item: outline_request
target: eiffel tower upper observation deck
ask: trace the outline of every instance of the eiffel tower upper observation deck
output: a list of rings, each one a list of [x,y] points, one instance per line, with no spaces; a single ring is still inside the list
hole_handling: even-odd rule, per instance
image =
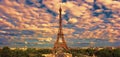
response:
[[[64,35],[62,29],[62,8],[60,6],[59,11],[59,19],[60,17],[59,22],[59,27],[58,31],[57,38],[56,42],[54,44],[54,48],[53,49],[56,54],[57,52],[57,51],[62,49],[67,51],[68,49],[68,47],[64,38]]]

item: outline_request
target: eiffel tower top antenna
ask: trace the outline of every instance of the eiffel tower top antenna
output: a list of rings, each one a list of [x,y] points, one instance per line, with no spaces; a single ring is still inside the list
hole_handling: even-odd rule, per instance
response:
[[[59,14],[60,14],[59,17],[60,18],[59,21],[59,31],[61,34],[62,30],[62,10],[61,5],[60,3]]]

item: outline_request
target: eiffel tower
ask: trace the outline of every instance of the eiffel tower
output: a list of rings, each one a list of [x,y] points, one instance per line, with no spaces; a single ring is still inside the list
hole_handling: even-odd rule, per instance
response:
[[[57,37],[56,42],[54,44],[53,52],[56,53],[57,53],[57,51],[61,49],[61,48],[65,50],[64,51],[66,50],[67,52],[68,48],[66,42],[64,38],[64,35],[62,29],[62,14],[61,16],[62,12],[62,8],[60,6],[59,11],[59,19],[60,17],[59,22],[59,27]]]

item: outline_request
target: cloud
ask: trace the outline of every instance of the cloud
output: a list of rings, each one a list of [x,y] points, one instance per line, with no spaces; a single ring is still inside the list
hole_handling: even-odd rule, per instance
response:
[[[52,40],[52,38],[38,38],[39,41],[44,41],[51,42]]]
[[[93,3],[95,1],[93,0],[85,0],[86,2]]]
[[[0,24],[0,27],[4,27],[2,28],[7,27],[13,28],[15,26],[11,24],[11,23],[6,21],[6,20],[1,19],[0,22],[1,26]]]
[[[94,10],[93,9],[93,0],[88,0],[82,1],[84,0],[71,1],[67,0],[66,2],[62,3],[61,2],[61,0],[41,0],[43,1],[39,3],[39,1],[38,0],[34,0],[28,1],[32,3],[30,4],[26,1],[28,0],[17,0],[19,1],[13,0],[1,0],[0,5],[0,33],[1,38],[4,38],[12,42],[13,40],[17,42],[19,38],[20,42],[24,42],[26,38],[33,39],[40,38],[37,40],[41,41],[45,41],[49,42],[53,40],[56,36],[58,32],[59,20],[59,11],[60,3],[62,8],[63,26],[63,31],[65,35],[66,38],[76,39],[79,38],[83,39],[86,38],[90,38],[105,39],[109,39],[109,42],[114,42],[117,41],[113,39],[119,39],[120,33],[119,34],[120,27],[119,23],[120,19],[120,3],[119,1],[109,0],[97,0],[96,3],[97,6],[101,8]],[[22,33],[23,30],[27,30],[35,32],[32,35],[32,36]],[[67,14],[68,14],[67,17],[63,17]],[[112,40],[110,39],[111,37],[112,39]],[[41,44],[40,42],[39,44]],[[94,15],[95,14],[97,15]],[[112,17],[109,17],[110,16]],[[12,31],[14,32],[11,32]]]
[[[77,17],[80,17],[84,12],[84,10],[85,12],[87,8],[83,6],[78,6],[73,3],[75,2],[68,2],[65,4],[68,9],[70,10],[71,14]]]
[[[72,24],[74,24],[78,22],[79,21],[75,18],[71,18],[71,20],[70,18],[68,22]]]

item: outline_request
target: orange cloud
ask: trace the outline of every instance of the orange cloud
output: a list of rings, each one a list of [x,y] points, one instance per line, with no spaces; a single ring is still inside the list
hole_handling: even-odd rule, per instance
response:
[[[89,3],[93,4],[93,0],[86,0],[87,3],[83,2],[82,0],[78,0],[79,2],[72,1],[68,1],[64,3],[59,2],[61,1],[59,0],[43,0],[43,3],[47,8],[39,8],[34,6],[36,5],[39,6],[43,4],[40,4],[39,5],[37,0],[32,0],[32,1],[35,5],[27,5],[25,4],[25,0],[19,0],[18,2],[10,0],[4,0],[3,3],[0,4],[0,17],[3,17],[1,18],[0,19],[0,27],[2,27],[6,26],[10,28],[10,29],[15,28],[13,29],[24,30],[32,30],[36,32],[36,33],[33,37],[37,37],[37,35],[44,35],[40,37],[51,36],[56,36],[58,32],[58,27],[59,15],[55,16],[52,15],[45,10],[48,9],[49,9],[58,14],[59,12],[58,10],[61,3],[62,10],[62,15],[63,17],[65,13],[66,15],[66,11],[69,11],[69,19],[68,21],[63,18],[63,25],[68,25],[70,23],[74,26],[72,27],[70,28],[64,28],[63,31],[67,38],[108,38],[112,37],[116,38],[119,34],[119,30],[116,29],[120,29],[119,27],[120,27],[119,23],[120,19],[119,15],[120,13],[119,8],[120,10],[120,2],[115,1],[111,0],[97,0],[97,2],[99,6],[103,5],[107,7],[107,8],[112,10],[113,14],[112,13],[113,18],[107,20],[111,22],[114,25],[104,23],[104,20],[102,19],[106,15],[102,14],[97,17],[96,16],[92,16],[92,11],[90,9],[94,6],[87,4]],[[86,30],[81,33],[81,34],[78,33],[76,34],[73,33],[77,31],[77,30],[73,28],[74,27],[80,29],[82,28]],[[104,10],[102,9],[98,9],[94,12],[100,13]],[[98,26],[98,28],[96,30],[90,31],[91,28],[95,27]],[[23,35],[20,37],[24,39],[26,36],[24,35]],[[108,34],[104,35],[105,33],[109,33]],[[11,22],[7,20],[12,20]],[[32,38],[31,36],[27,36],[30,37]],[[46,34],[50,33],[49,34],[49,35]],[[113,42],[113,41],[114,40],[110,41]],[[16,24],[13,24],[14,23]]]

